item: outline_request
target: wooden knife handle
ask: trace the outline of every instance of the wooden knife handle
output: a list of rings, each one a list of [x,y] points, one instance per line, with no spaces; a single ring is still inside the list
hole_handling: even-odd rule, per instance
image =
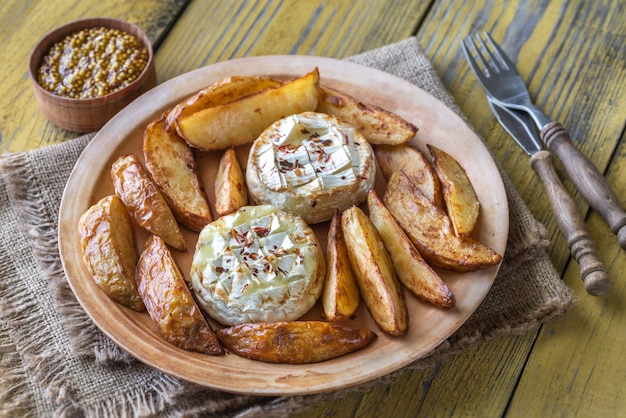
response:
[[[583,155],[573,144],[567,130],[558,122],[551,122],[542,129],[541,137],[554,154],[559,157],[570,177],[589,204],[594,209],[606,220],[613,233],[617,234],[619,244],[621,248],[626,249],[626,214],[616,195],[604,177],[587,157]]]
[[[603,264],[597,258],[595,245],[586,229],[585,222],[573,199],[564,187],[554,168],[552,156],[548,151],[539,151],[531,157],[531,166],[541,179],[544,184],[549,197],[552,209],[560,229],[566,238],[572,254],[579,264],[581,277],[583,279],[586,291],[590,294],[596,296],[606,293],[610,287],[610,281]]]

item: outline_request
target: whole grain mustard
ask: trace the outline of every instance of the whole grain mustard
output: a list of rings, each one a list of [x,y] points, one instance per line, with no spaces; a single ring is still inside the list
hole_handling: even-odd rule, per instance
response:
[[[43,88],[52,93],[61,96],[80,99],[100,97],[121,89],[137,79],[147,65],[149,55],[147,49],[135,36],[117,29],[102,27],[95,27],[78,31],[69,35],[52,46],[49,52],[44,58],[38,72],[38,82]]]

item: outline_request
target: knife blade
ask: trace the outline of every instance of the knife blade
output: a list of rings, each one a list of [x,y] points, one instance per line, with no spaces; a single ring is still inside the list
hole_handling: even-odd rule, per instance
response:
[[[552,156],[548,151],[544,150],[538,133],[535,129],[533,121],[528,114],[501,106],[488,97],[488,101],[492,111],[501,125],[518,144],[531,158],[530,162],[531,166],[543,182],[559,227],[566,239],[572,254],[580,266],[580,273],[586,291],[591,295],[598,296],[606,293],[610,287],[610,280],[603,264],[598,260],[595,246],[586,228],[584,219],[578,209],[574,200],[564,187],[554,168]]]

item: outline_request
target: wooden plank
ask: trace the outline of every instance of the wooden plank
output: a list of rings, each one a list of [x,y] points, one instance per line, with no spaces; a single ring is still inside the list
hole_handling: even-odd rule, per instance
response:
[[[626,372],[623,348],[626,344],[624,299],[626,301],[626,283],[624,275],[626,268],[626,252],[617,246],[615,238],[599,215],[592,213],[588,220],[589,228],[598,248],[599,257],[604,263],[614,284],[607,295],[596,298],[585,296],[577,265],[570,265],[564,278],[565,282],[574,289],[580,298],[576,306],[565,318],[543,327],[523,374],[509,410],[509,417],[548,416],[559,416],[566,410],[568,416],[587,417],[616,416],[626,410],[623,382]],[[626,199],[626,136],[622,136],[620,145],[613,158],[607,177],[624,204]]]
[[[103,16],[119,18],[135,24],[145,30],[152,41],[159,41],[172,22],[181,12],[188,0],[141,0],[130,2],[118,0],[105,2],[99,1],[41,1],[25,2],[17,0],[5,0],[0,6],[0,24],[2,28],[0,59],[3,64],[0,68],[0,106],[3,110],[3,116],[0,120],[0,152],[27,150],[77,137],[76,133],[59,129],[45,119],[37,107],[27,74],[28,58],[31,49],[44,34],[62,24],[81,18]]]
[[[238,0],[225,2],[193,2],[186,10],[161,47],[157,56],[157,70],[160,80],[165,80],[206,65],[230,59],[248,56],[283,54],[317,55],[340,58],[352,55],[406,38],[413,33],[415,24],[421,20],[428,7],[428,2],[409,0],[396,1],[391,8],[385,2],[376,0],[360,0],[355,2],[314,0],[302,1],[294,0],[249,2]]]

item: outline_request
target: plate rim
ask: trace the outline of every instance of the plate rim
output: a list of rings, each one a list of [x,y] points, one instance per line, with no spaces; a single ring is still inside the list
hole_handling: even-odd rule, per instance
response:
[[[324,76],[325,70],[336,76],[332,68],[339,65],[350,70],[366,73],[368,77],[397,83],[402,87],[423,95],[442,106],[468,128],[468,132],[478,141],[471,144],[482,146],[481,153],[486,153],[497,174],[494,186],[497,195],[505,198],[499,202],[500,216],[504,212],[506,220],[501,220],[506,229],[500,252],[503,256],[508,241],[509,212],[503,180],[492,155],[485,144],[463,118],[431,94],[406,80],[381,70],[346,61],[341,61],[331,58],[311,56],[272,55],[241,58],[209,65],[180,75],[164,82],[142,95],[113,118],[95,135],[76,161],[64,189],[59,210],[59,230],[58,234],[59,250],[64,271],[71,289],[82,308],[99,329],[121,347],[143,363],[172,376],[208,387],[232,393],[273,396],[296,395],[319,393],[355,386],[376,379],[399,369],[423,357],[452,335],[467,320],[483,301],[494,282],[501,264],[482,271],[489,273],[491,278],[489,285],[469,314],[449,327],[450,332],[417,357],[397,359],[388,363],[384,371],[377,369],[338,381],[331,378],[328,384],[305,387],[289,384],[308,379],[305,375],[298,375],[298,370],[290,365],[270,365],[280,372],[282,379],[272,381],[270,385],[252,390],[234,382],[239,380],[230,378],[226,381],[204,380],[190,377],[188,373],[151,361],[146,361],[144,347],[130,347],[124,342],[119,330],[109,324],[103,324],[92,315],[88,302],[82,298],[78,279],[70,274],[76,266],[69,265],[70,252],[75,252],[76,248],[68,234],[71,228],[63,217],[71,203],[70,189],[80,181],[78,177],[84,169],[79,165],[98,149],[106,146],[105,141],[108,135],[123,131],[120,126],[124,118],[142,106],[159,93],[168,93],[193,80],[217,81],[223,74],[238,75],[248,75],[234,69],[249,68],[259,68],[259,63],[266,63],[268,59],[281,68],[274,73],[303,74],[317,66],[320,70],[322,84],[331,79]],[[183,89],[184,93],[172,97],[172,103],[161,103],[157,106],[163,109],[187,96],[187,91]],[[189,353],[190,364],[203,365],[196,353]],[[151,118],[146,115],[135,123],[138,125]],[[164,347],[165,351],[174,353],[178,350],[174,347]],[[316,365],[306,365],[306,369],[314,369]],[[262,75],[259,71],[255,70],[251,74]],[[195,87],[192,93],[199,90]],[[241,360],[234,363],[241,364]]]

